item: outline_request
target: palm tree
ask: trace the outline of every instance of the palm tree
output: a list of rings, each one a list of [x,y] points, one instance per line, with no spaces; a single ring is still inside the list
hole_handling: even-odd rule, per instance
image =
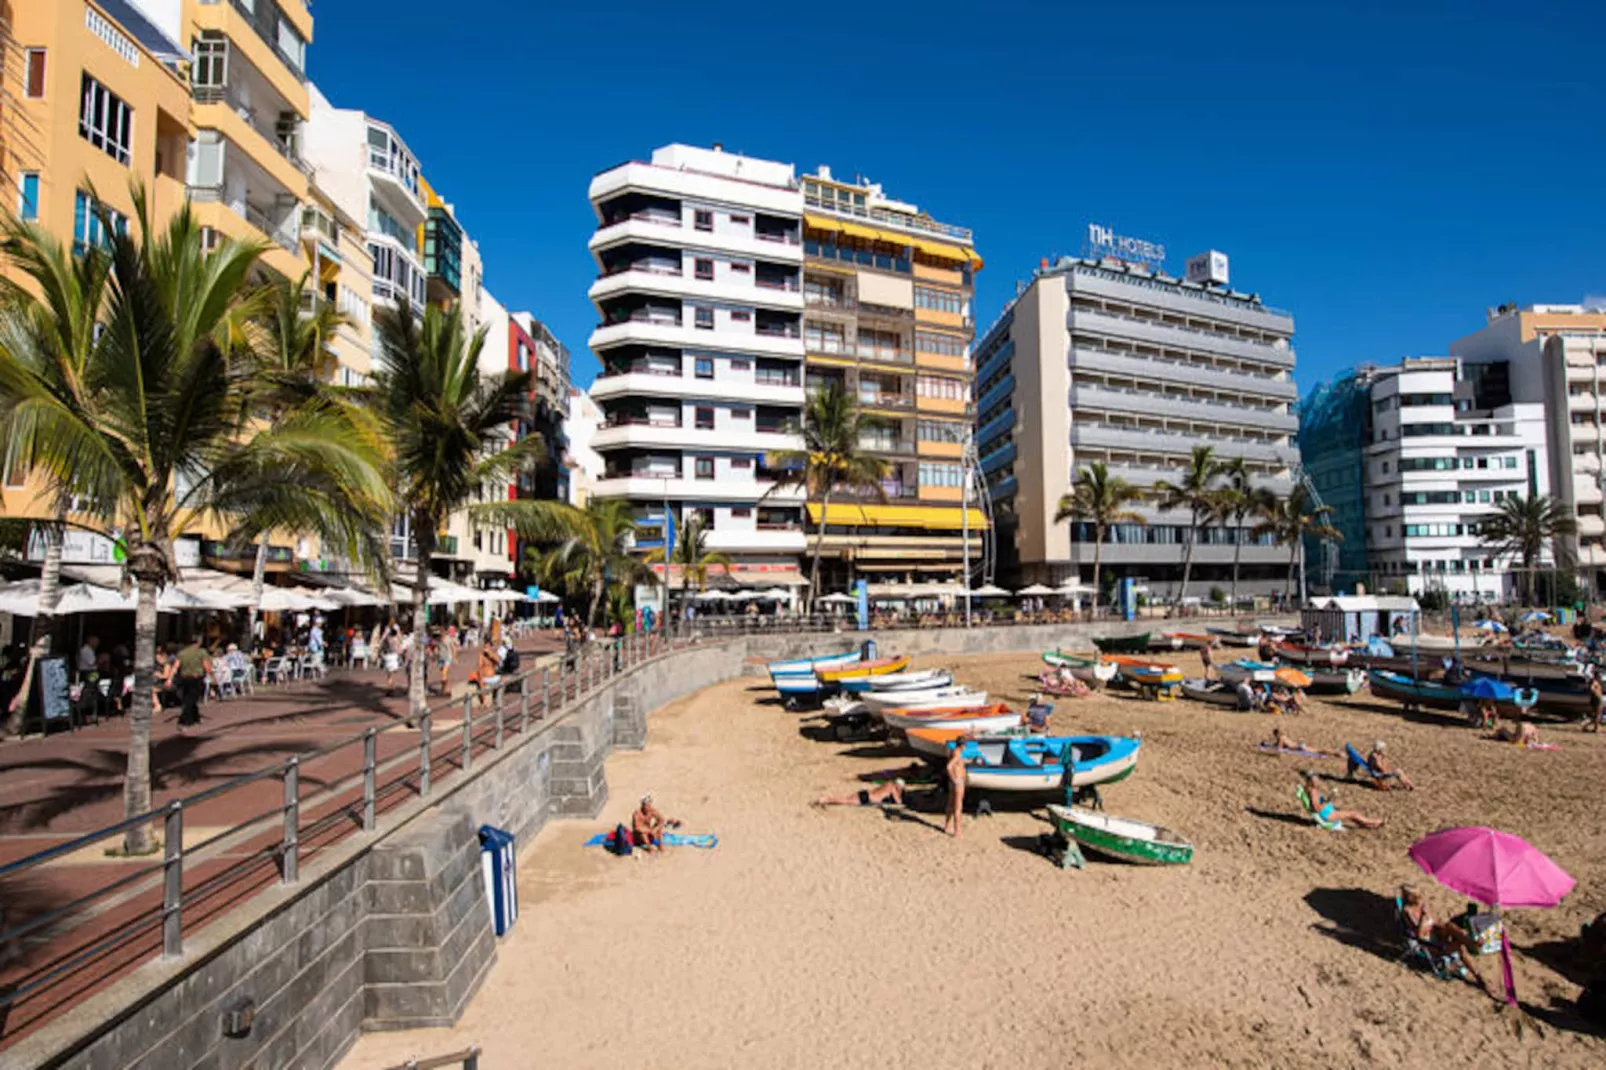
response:
[[[706,548],[707,531],[702,520],[694,516],[685,523],[674,546],[669,553],[665,573],[665,582],[667,587],[669,564],[681,568],[682,581],[681,588],[683,610],[689,599],[691,586],[694,580],[698,591],[705,589],[709,568],[718,567],[728,576],[732,562],[726,553]],[[656,548],[649,551],[644,560],[650,565],[666,561],[664,548]]]
[[[254,360],[253,414],[272,426],[300,407],[325,407],[332,414],[350,419],[356,427],[362,427],[364,414],[355,406],[344,406],[335,388],[324,381],[323,374],[330,358],[326,346],[336,331],[349,320],[327,301],[315,301],[310,312],[306,310],[307,298],[315,295],[308,288],[308,273],[294,281],[278,277],[264,284],[253,299],[255,307],[248,309],[248,344]],[[264,589],[270,532],[264,529],[257,541],[248,614],[247,644],[254,646],[257,619]]]
[[[1523,498],[1510,493],[1502,499],[1497,513],[1481,522],[1479,534],[1480,542],[1502,556],[1518,557],[1522,563],[1525,596],[1528,604],[1532,605],[1534,596],[1534,570],[1547,542],[1552,544],[1553,555],[1559,559],[1554,543],[1557,538],[1573,535],[1577,530],[1576,519],[1567,505],[1550,496],[1535,494]]]
[[[379,424],[401,509],[405,509],[416,550],[413,607],[414,650],[422,652],[427,644],[427,608],[432,564],[440,534],[453,514],[466,511],[472,523],[514,527],[523,538],[556,541],[585,528],[584,518],[568,504],[545,500],[484,500],[504,492],[520,473],[538,464],[544,453],[539,437],[507,441],[507,427],[520,416],[531,385],[529,373],[481,375],[478,364],[487,329],[466,337],[459,305],[445,311],[431,304],[419,317],[410,306],[382,308],[374,318],[381,349],[374,377],[374,396]],[[413,657],[409,685],[409,722],[425,713],[425,658]]]
[[[1221,465],[1215,456],[1212,446],[1193,446],[1191,458],[1178,482],[1160,481],[1154,485],[1158,508],[1164,513],[1180,508],[1188,509],[1190,516],[1179,600],[1186,597],[1197,536],[1202,525],[1210,522],[1217,512],[1215,489],[1210,486],[1219,473]]]
[[[85,369],[105,300],[111,261],[99,247],[91,247],[79,256],[68,255],[58,241],[46,231],[8,216],[2,229],[5,254],[33,289],[25,289],[10,277],[0,277],[0,349],[38,372],[38,387],[56,398],[75,398],[82,394]],[[50,520],[36,525],[46,541],[40,580],[40,610],[33,623],[30,646],[37,648],[53,632],[62,558],[62,534],[68,518],[67,499],[57,495]],[[33,471],[41,461],[35,447],[46,428],[32,428],[31,421],[45,412],[25,406],[0,428],[0,459],[8,470]],[[27,693],[0,730],[15,735],[25,715]]]
[[[1314,504],[1309,488],[1302,480],[1294,485],[1288,497],[1281,499],[1271,496],[1260,503],[1260,520],[1251,531],[1255,538],[1271,536],[1277,545],[1290,547],[1289,569],[1285,590],[1285,599],[1292,600],[1294,574],[1306,536],[1338,542],[1342,540],[1342,534],[1327,521],[1333,510],[1332,506]]]
[[[586,622],[594,626],[609,583],[617,581],[632,585],[651,578],[651,571],[631,552],[637,524],[628,500],[591,498],[578,514],[578,525],[555,545],[542,548],[530,547],[526,552],[526,570],[535,576],[543,586],[556,587],[571,595],[582,593],[586,601]]]
[[[810,395],[803,410],[803,449],[776,451],[768,456],[768,466],[781,472],[767,495],[791,486],[805,489],[808,500],[821,502],[813,549],[806,612],[811,612],[818,592],[819,571],[831,497],[839,490],[863,490],[884,498],[882,483],[888,473],[888,462],[865,453],[860,443],[863,434],[877,425],[874,418],[864,415],[838,382]]]
[[[1245,458],[1235,457],[1224,462],[1218,472],[1227,482],[1218,492],[1216,513],[1224,525],[1229,524],[1233,534],[1234,552],[1230,599],[1233,613],[1237,611],[1244,522],[1248,517],[1262,514],[1270,508],[1275,498],[1267,488],[1253,486]]]
[[[151,800],[150,752],[157,602],[160,588],[178,577],[172,543],[206,515],[232,523],[308,524],[359,561],[366,549],[357,532],[387,491],[369,454],[319,413],[300,414],[275,426],[250,429],[249,363],[232,351],[231,316],[261,251],[254,245],[225,242],[213,253],[203,251],[201,229],[185,206],[160,230],[152,229],[145,190],[134,188],[136,227],[124,231],[103,217],[111,268],[100,332],[86,352],[79,390],[61,392],[59,373],[41,364],[41,350],[0,352],[0,418],[58,498],[73,497],[90,524],[125,546],[124,580],[136,583],[134,675],[124,799],[128,816],[150,811]],[[136,825],[125,834],[125,850],[139,854],[153,848],[148,825]],[[331,510],[326,488],[343,488],[343,508]]]
[[[1092,524],[1095,537],[1095,553],[1093,573],[1093,609],[1095,618],[1099,609],[1101,556],[1103,543],[1109,528],[1116,524],[1146,524],[1146,520],[1128,507],[1144,498],[1143,490],[1120,477],[1110,477],[1105,462],[1094,462],[1078,470],[1071,493],[1060,498],[1054,522],[1070,520]]]

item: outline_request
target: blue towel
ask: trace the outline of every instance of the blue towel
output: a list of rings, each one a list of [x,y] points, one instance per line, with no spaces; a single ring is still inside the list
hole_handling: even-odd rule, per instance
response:
[[[666,846],[688,846],[702,848],[712,848],[718,846],[717,834],[693,834],[674,832],[666,832],[663,837],[663,841]],[[610,831],[596,834],[585,842],[584,846],[611,846],[613,833]]]

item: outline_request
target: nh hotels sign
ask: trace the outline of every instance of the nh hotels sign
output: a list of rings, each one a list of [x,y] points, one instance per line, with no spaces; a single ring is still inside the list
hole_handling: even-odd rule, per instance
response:
[[[1164,245],[1143,239],[1117,234],[1112,228],[1096,223],[1089,223],[1087,230],[1087,243],[1089,254],[1095,257],[1111,256],[1124,260],[1148,263],[1157,267],[1162,266],[1166,255]]]

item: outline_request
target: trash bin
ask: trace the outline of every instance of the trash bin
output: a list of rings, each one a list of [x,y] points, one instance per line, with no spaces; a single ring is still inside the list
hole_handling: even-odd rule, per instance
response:
[[[875,640],[865,640],[861,645],[861,656],[862,660],[869,661],[877,659],[877,646]]]
[[[477,830],[482,852],[482,868],[495,934],[502,937],[512,926],[518,915],[515,837],[507,831],[487,825],[483,825]]]

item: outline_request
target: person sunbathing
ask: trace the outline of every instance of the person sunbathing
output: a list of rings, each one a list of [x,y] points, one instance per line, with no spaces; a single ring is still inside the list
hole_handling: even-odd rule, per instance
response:
[[[1490,738],[1500,741],[1514,743],[1523,747],[1539,746],[1540,742],[1536,726],[1530,721],[1513,721],[1508,724],[1502,724],[1496,727]]]
[[[1323,821],[1349,823],[1361,828],[1374,829],[1381,827],[1385,821],[1351,810],[1338,810],[1332,799],[1323,789],[1316,773],[1308,771],[1303,775],[1306,791],[1313,811]]]
[[[1274,725],[1273,732],[1270,740],[1264,745],[1272,749],[1302,753],[1314,756],[1333,757],[1338,755],[1308,745],[1302,742],[1290,739],[1283,729],[1280,723]]]
[[[903,806],[904,800],[905,782],[901,777],[880,785],[848,794],[823,796],[813,802],[813,806],[821,808],[829,806],[856,806],[863,807],[884,805],[890,800],[894,805]]]
[[[1414,784],[1399,767],[1392,765],[1386,757],[1386,743],[1380,739],[1373,742],[1374,746],[1366,758],[1367,764],[1373,776],[1379,780],[1395,779],[1406,790],[1414,790]]]
[[[1405,923],[1420,941],[1438,954],[1458,953],[1461,964],[1476,984],[1487,992],[1487,983],[1471,961],[1478,953],[1477,947],[1465,929],[1453,922],[1440,922],[1427,911],[1419,893],[1413,885],[1401,885],[1402,915]]]
[[[651,794],[646,794],[641,797],[639,806],[632,816],[632,832],[635,845],[660,852],[663,848],[663,833],[671,824],[653,804]]]

